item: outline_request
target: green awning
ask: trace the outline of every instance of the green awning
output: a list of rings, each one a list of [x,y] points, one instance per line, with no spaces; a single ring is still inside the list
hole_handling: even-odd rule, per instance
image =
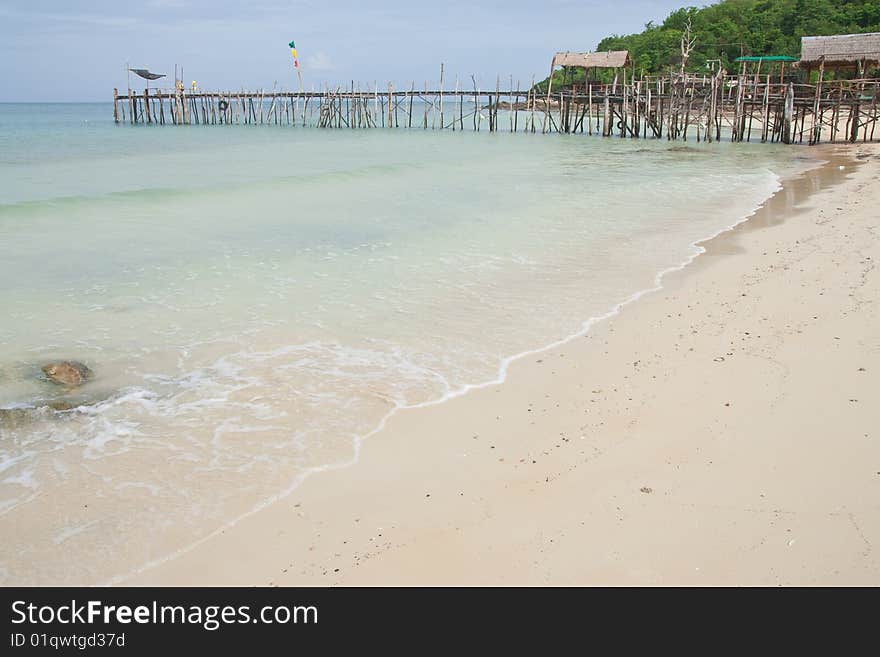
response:
[[[799,61],[798,58],[787,56],[743,56],[735,58],[734,62],[792,62]]]

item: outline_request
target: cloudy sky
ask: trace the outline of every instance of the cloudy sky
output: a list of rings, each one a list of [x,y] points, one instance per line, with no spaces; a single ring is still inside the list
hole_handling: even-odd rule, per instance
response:
[[[297,87],[287,43],[295,39],[306,88],[327,83],[390,81],[399,86],[414,80],[417,85],[438,80],[440,62],[444,62],[449,88],[457,75],[468,81],[472,73],[485,85],[494,85],[496,75],[528,82],[532,76],[544,77],[554,50],[591,50],[604,35],[639,31],[647,21],[661,19],[677,6],[706,4],[697,0],[529,0],[443,0],[436,2],[388,0],[254,0],[238,2],[213,0],[0,0],[0,101],[83,101],[108,99],[114,86],[126,88],[125,64],[172,75],[175,64],[183,66],[187,81],[195,80],[205,89]]]

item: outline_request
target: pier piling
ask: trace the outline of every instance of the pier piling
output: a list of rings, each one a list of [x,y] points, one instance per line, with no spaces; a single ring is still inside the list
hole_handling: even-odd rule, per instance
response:
[[[266,90],[227,92],[188,90],[178,83],[174,90],[146,89],[142,93],[113,91],[113,118],[115,123],[155,125],[262,125],[362,129],[379,127],[465,130],[467,118],[471,131],[482,131],[485,118],[489,131],[537,133],[536,112],[542,113],[541,133],[583,134],[648,139],[719,141],[723,131],[735,142],[749,141],[815,144],[826,141],[874,141],[880,110],[880,79],[826,80],[821,66],[815,83],[773,80],[770,75],[683,74],[670,77],[637,77],[623,70],[610,84],[587,80],[582,85],[553,90],[551,82],[543,93],[533,83],[525,90],[511,78],[505,90],[498,75],[494,89],[482,91],[473,75],[470,91],[456,79],[452,90],[444,89],[445,69],[441,66],[438,88],[432,90],[427,81],[418,93],[413,82],[399,89],[390,81],[382,91],[378,83],[364,89],[359,83],[308,91]],[[414,120],[421,103],[421,117]]]

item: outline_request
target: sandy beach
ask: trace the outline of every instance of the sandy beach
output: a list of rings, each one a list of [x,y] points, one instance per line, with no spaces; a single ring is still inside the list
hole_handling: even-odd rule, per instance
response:
[[[751,220],[705,243],[706,252],[684,269],[664,276],[661,290],[645,295],[576,339],[512,363],[505,383],[480,389],[438,405],[399,412],[363,444],[357,465],[313,475],[291,494],[186,551],[120,582],[128,584],[337,585],[876,585],[880,583],[880,412],[877,400],[880,348],[878,321],[880,239],[880,150],[867,145],[819,152],[830,164],[789,181]]]

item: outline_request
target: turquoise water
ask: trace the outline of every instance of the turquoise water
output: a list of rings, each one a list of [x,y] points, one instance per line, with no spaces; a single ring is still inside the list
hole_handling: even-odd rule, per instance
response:
[[[308,471],[355,461],[359,442],[396,409],[449,397],[472,385],[498,379],[510,358],[572,334],[634,293],[653,286],[658,272],[679,265],[698,251],[693,243],[741,220],[778,188],[780,177],[805,165],[784,147],[722,144],[703,145],[573,136],[392,130],[324,130],[283,126],[148,127],[112,124],[112,105],[0,105],[0,410],[0,529],[0,584],[108,582],[187,545],[294,487]],[[80,359],[95,371],[94,380],[76,390],[61,389],[39,377],[39,365],[55,359]]]

